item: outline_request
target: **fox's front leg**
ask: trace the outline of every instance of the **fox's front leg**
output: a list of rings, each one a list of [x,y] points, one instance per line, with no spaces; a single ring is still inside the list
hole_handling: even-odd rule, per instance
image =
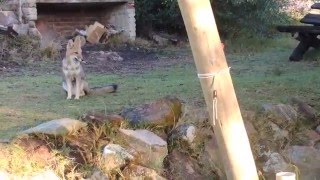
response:
[[[80,88],[81,84],[81,77],[77,77],[76,80],[76,86],[75,99],[79,99],[80,95],[81,87]]]
[[[66,78],[67,92],[67,98],[68,100],[71,99],[72,95],[72,83],[70,78]]]

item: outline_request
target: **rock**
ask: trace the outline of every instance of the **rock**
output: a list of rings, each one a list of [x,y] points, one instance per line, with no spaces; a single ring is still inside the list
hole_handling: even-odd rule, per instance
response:
[[[16,15],[13,11],[0,11],[0,25],[5,26],[12,26],[13,24],[17,24],[19,23],[18,19]]]
[[[32,37],[37,37],[35,38],[41,39],[42,37],[42,36],[38,29],[36,28],[29,28],[28,35]]]
[[[289,135],[289,132],[286,130],[282,130],[284,129],[279,128],[279,126],[271,122],[269,122],[269,124],[271,127],[274,133],[273,134],[273,139],[275,140],[288,139]]]
[[[254,136],[258,134],[257,130],[255,129],[253,125],[250,121],[244,120],[243,123],[244,121],[244,125],[247,133],[249,137],[252,136]]]
[[[176,147],[181,148],[193,149],[194,147],[194,140],[196,136],[196,127],[190,124],[182,124],[175,128],[169,135],[168,141],[169,147],[169,151],[170,151]]]
[[[163,166],[163,161],[165,157],[166,157],[168,153],[167,146],[167,142],[166,142],[158,136],[155,134],[147,130],[135,130],[119,129],[120,136],[124,137],[123,138],[129,146],[139,153],[140,156],[137,161],[141,164],[147,167],[157,170],[161,170]]]
[[[130,161],[134,159],[134,157],[125,149],[119,145],[115,144],[109,144],[104,148],[103,153],[103,161],[105,162],[103,167],[106,172],[107,170],[107,172],[115,169],[124,167],[128,161]]]
[[[110,153],[114,154],[118,154],[122,159],[127,160],[133,160],[134,158],[128,151],[119,145],[115,144],[107,144],[109,145],[105,146],[103,153],[104,156],[110,154]]]
[[[21,134],[44,134],[58,136],[63,136],[72,134],[76,132],[80,129],[86,127],[87,124],[78,120],[71,119],[67,118],[63,118],[63,119],[54,120],[46,122],[37,126],[21,132]]]
[[[224,167],[222,163],[223,162],[221,158],[219,150],[217,141],[215,136],[214,133],[211,132],[212,135],[211,136],[208,140],[205,141],[204,146],[203,152],[201,152],[199,160],[202,163],[200,164],[205,164],[205,167],[210,169],[211,172],[215,172],[215,173],[219,178],[216,179],[226,179],[226,175],[224,173]]]
[[[61,178],[56,175],[53,171],[54,170],[48,170],[41,173],[36,174],[38,175],[30,176],[20,176],[12,174],[10,174],[6,172],[1,172],[0,170],[0,179],[3,180],[19,179],[24,180],[40,180],[44,179],[49,180],[60,180]]]
[[[320,151],[320,141],[317,141],[316,143],[315,141],[314,148]]]
[[[295,97],[296,98],[292,98],[292,102],[293,104],[298,106],[298,109],[301,114],[305,117],[309,119],[313,120],[315,119],[317,115],[317,111],[309,105],[301,100]]]
[[[99,171],[95,171],[90,178],[84,179],[85,180],[109,180],[108,176],[106,176],[103,172]]]
[[[9,180],[12,178],[9,176],[12,176],[8,173],[3,171],[0,171],[0,179],[3,180]]]
[[[47,162],[54,158],[54,154],[51,152],[51,148],[46,144],[48,144],[46,141],[33,138],[29,137],[23,137],[16,140],[15,139],[15,144],[24,149],[25,152],[31,157],[32,155],[33,160],[41,162]]]
[[[320,124],[318,127],[317,125],[316,131],[319,135],[320,133]]]
[[[165,178],[159,175],[155,170],[147,168],[142,166],[136,165],[130,164],[132,165],[127,166],[122,172],[122,176],[123,175],[125,179],[132,180],[140,180],[144,179],[157,180],[165,180]]]
[[[283,171],[287,171],[290,170],[290,166],[279,153],[274,152],[269,154],[268,159],[265,163],[263,167],[263,171],[267,173],[272,173],[272,174]]]
[[[285,154],[290,161],[298,167],[300,172],[301,172],[301,176],[300,179],[319,179],[320,177],[320,151],[312,147],[308,146],[292,146],[287,149],[286,148]]]
[[[31,7],[32,8],[28,7],[24,7],[23,9],[22,7],[22,11],[24,16],[27,21],[36,21],[37,19],[37,8]]]
[[[29,31],[29,25],[27,24],[14,24],[13,26],[13,30],[15,31],[20,35],[27,35]]]
[[[297,138],[300,143],[299,144],[299,145],[308,146],[314,146],[317,141],[320,141],[320,136],[317,132],[310,130],[306,129],[308,130],[305,130],[297,134]]]
[[[183,107],[183,113],[182,111],[183,116],[180,118],[183,119],[183,122],[191,123],[196,122],[201,124],[208,125],[209,118],[209,114],[206,108],[201,108],[193,106],[185,105]]]
[[[196,159],[194,159],[187,155],[178,151],[179,150],[174,150],[166,157],[165,162],[169,176],[173,176],[172,177],[168,179],[183,179],[187,180],[200,179],[205,179],[201,174],[201,172],[199,172],[200,167],[198,164]],[[214,179],[213,176],[210,178]]]
[[[100,112],[96,112],[92,111],[94,112],[89,112],[85,114],[81,117],[82,120],[86,122],[95,124],[96,125],[102,125],[106,123],[107,123],[113,127],[120,127],[123,122],[124,122],[124,118],[122,116],[115,114],[106,115],[105,113]]]
[[[158,45],[163,46],[164,46],[168,45],[169,41],[168,39],[160,36],[161,35],[154,34],[153,36],[152,34],[152,38]]]
[[[284,123],[289,123],[293,122],[297,120],[298,115],[296,111],[292,106],[283,104],[272,105],[270,104],[264,104],[263,107],[264,111],[268,112],[285,121]]]
[[[24,1],[24,4],[23,2],[22,7],[36,8],[36,0],[26,0],[28,1]]]
[[[167,127],[173,127],[178,121],[180,117],[181,113],[181,106],[182,106],[181,102],[178,98],[174,97],[167,97],[165,98],[164,98],[149,104],[144,104],[137,107],[133,108],[124,109],[121,114],[124,118],[128,120],[130,124],[135,125],[141,124],[148,125],[155,125]]]
[[[99,54],[101,55],[97,58],[104,61],[123,61],[123,59],[118,53],[114,52],[105,52],[101,51],[104,52]]]

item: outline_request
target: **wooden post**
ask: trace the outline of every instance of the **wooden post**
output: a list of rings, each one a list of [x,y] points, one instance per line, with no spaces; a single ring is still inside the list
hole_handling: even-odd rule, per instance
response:
[[[178,0],[179,5],[187,31],[192,51],[198,74],[208,75],[218,73],[214,78],[214,84],[212,89],[213,78],[212,77],[200,79],[201,85],[204,95],[206,103],[208,107],[210,116],[212,119],[217,116],[217,120],[214,127],[214,133],[215,133],[222,158],[226,174],[229,180],[258,180],[258,177],[248,138],[244,125],[234,89],[231,77],[228,70],[228,66],[226,60],[221,44],[219,35],[209,0]],[[217,93],[217,115],[213,111],[214,97],[213,92],[213,88]]]

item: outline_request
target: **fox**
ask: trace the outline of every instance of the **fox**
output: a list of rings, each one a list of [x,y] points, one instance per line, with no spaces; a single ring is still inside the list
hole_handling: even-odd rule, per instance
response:
[[[101,95],[107,93],[112,93],[116,91],[118,87],[117,83],[101,87],[90,88],[87,81],[85,79],[86,76],[81,63],[83,62],[82,50],[81,48],[85,43],[85,39],[81,36],[77,36],[74,41],[72,39],[68,41],[66,53],[65,59],[64,57],[62,61],[62,65],[63,79],[62,86],[64,90],[67,94],[67,100],[71,99],[74,95],[74,99],[78,99],[82,96],[89,95]]]

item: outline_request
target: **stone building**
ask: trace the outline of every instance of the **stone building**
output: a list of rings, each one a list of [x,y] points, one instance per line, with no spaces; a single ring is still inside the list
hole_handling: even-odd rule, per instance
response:
[[[110,24],[114,26],[119,30],[123,30],[123,34],[131,39],[135,39],[136,33],[134,0],[9,0],[5,5],[0,8],[4,11],[15,11],[18,17],[22,20],[22,24],[30,25],[31,29],[34,23],[41,33],[41,34],[49,30],[61,35],[70,35],[77,29],[84,29],[86,25],[92,24],[97,21],[104,25]]]

